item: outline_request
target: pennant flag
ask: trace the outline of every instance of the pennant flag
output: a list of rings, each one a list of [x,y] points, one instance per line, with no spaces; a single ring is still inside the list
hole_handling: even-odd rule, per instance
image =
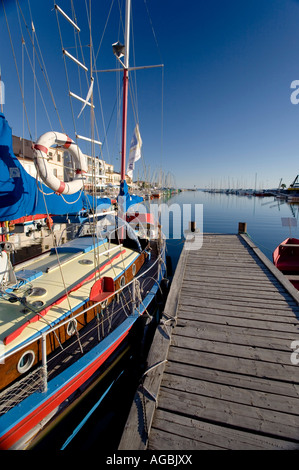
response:
[[[137,161],[141,158],[141,150],[142,142],[139,130],[139,126],[137,123],[136,125],[133,136],[131,141],[130,148],[129,158],[127,170],[127,174],[131,179],[133,175],[134,166],[134,163]]]

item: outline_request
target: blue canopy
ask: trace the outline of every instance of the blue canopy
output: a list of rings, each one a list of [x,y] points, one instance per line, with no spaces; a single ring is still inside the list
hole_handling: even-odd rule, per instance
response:
[[[61,196],[54,193],[50,194],[51,190],[43,184],[39,182],[39,187],[41,191],[38,189],[36,179],[27,173],[13,152],[12,145],[12,131],[4,115],[0,112],[0,221],[7,221],[19,219],[25,216],[41,214],[59,215],[68,214],[76,214],[83,209],[88,210],[92,208],[97,209],[102,209],[110,206],[111,202],[110,198],[97,198],[96,200],[82,191],[74,194]],[[49,195],[43,196],[42,192]]]
[[[117,199],[118,203],[121,208],[123,213],[126,213],[127,209],[131,206],[138,203],[142,202],[144,200],[143,197],[135,195],[130,195],[128,192],[128,186],[125,180],[120,183],[120,191],[119,195]]]

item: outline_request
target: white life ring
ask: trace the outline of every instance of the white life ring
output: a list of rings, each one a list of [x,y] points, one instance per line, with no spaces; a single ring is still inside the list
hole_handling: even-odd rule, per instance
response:
[[[73,141],[65,134],[57,132],[47,132],[40,137],[33,147],[34,161],[39,175],[45,184],[58,194],[73,194],[82,189],[84,178],[83,174],[87,172],[87,161],[77,144]],[[48,160],[47,154],[50,147],[55,144],[68,150],[74,159],[75,163],[75,168],[76,174],[73,180],[69,182],[65,182],[60,180],[50,171],[47,160]]]

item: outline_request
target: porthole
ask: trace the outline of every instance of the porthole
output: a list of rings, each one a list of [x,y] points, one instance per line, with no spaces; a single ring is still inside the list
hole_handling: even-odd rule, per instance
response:
[[[44,288],[38,287],[34,287],[31,294],[32,297],[43,296],[47,294],[47,290]]]
[[[74,320],[72,320],[68,323],[67,328],[67,335],[70,336],[74,335],[76,331],[77,327],[77,322],[74,318]]]
[[[21,357],[18,363],[17,368],[18,372],[21,374],[22,374],[28,371],[32,366],[34,362],[35,358],[35,353],[31,350],[27,351],[21,356]]]
[[[81,259],[83,260],[79,260],[79,263],[83,265],[88,265],[93,264],[93,261],[88,259]]]
[[[123,275],[120,280],[120,287],[122,287],[122,289],[125,285],[125,278]]]
[[[45,303],[42,301],[35,301],[31,303],[31,306],[35,308],[41,308]]]
[[[135,276],[136,272],[136,266],[137,265],[133,264],[132,269],[132,275]]]

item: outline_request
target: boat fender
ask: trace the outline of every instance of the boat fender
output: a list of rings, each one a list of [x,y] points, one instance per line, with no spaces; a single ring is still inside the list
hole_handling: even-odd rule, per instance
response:
[[[160,285],[161,287],[162,292],[164,295],[168,293],[170,288],[170,282],[168,278],[163,278],[161,281]]]
[[[47,216],[46,220],[46,224],[49,230],[50,229],[51,229],[53,225],[53,219],[49,216]]]
[[[166,258],[167,274],[168,276],[172,276],[173,274],[172,260],[170,256],[167,255]]]
[[[48,132],[39,137],[39,138],[33,147],[33,156],[35,165],[39,175],[45,184],[57,194],[73,194],[79,191],[83,188],[84,178],[84,173],[87,173],[87,162],[86,158],[76,143],[73,141],[65,134],[57,132]],[[75,170],[76,174],[73,180],[69,182],[65,182],[58,179],[49,168],[47,155],[50,147],[55,144],[64,148],[67,149],[72,156],[75,164]]]
[[[14,245],[10,242],[4,242],[6,243],[2,244],[1,248],[7,252],[10,253],[14,251]]]

